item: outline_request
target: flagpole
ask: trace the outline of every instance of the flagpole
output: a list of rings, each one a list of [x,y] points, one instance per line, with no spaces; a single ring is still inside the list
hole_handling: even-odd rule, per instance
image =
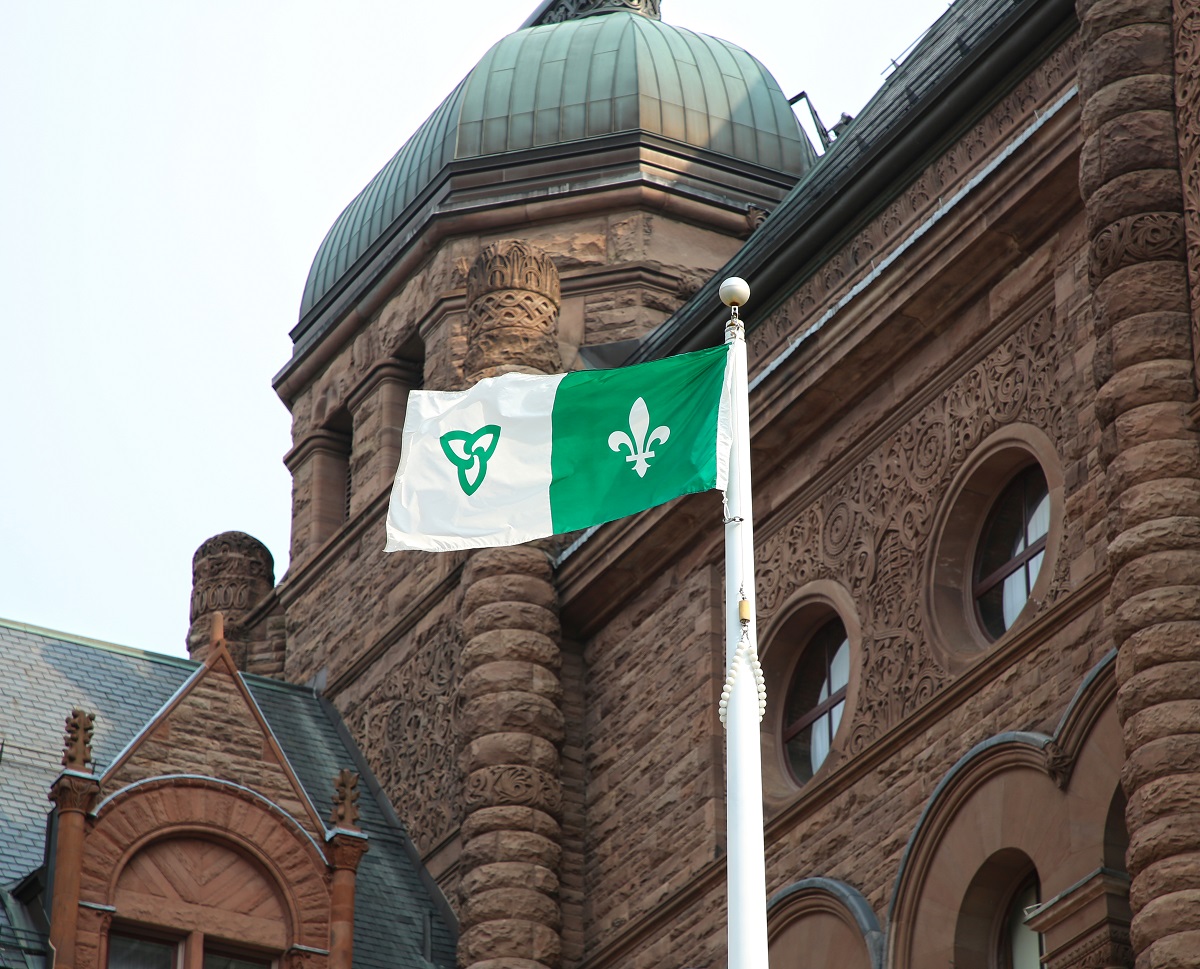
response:
[[[747,365],[744,327],[739,318],[739,307],[749,299],[749,285],[735,276],[722,282],[719,295],[732,313],[726,328],[726,343],[730,347],[732,443],[725,512],[727,676],[718,711],[726,729],[728,946],[728,969],[768,969],[767,946],[765,856],[759,726],[765,707],[765,690],[757,653]]]

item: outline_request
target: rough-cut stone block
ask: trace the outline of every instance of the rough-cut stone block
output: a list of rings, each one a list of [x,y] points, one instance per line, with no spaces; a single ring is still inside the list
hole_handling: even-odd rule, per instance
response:
[[[508,573],[500,575],[480,577],[466,587],[461,608],[463,615],[469,615],[482,605],[510,602],[519,602],[539,605],[551,611],[557,608],[557,592],[551,583],[540,576],[517,573]]]
[[[561,958],[561,940],[557,932],[539,923],[515,919],[502,919],[488,922],[471,927],[460,938],[458,951],[460,961],[470,965],[486,959],[532,959],[535,963],[552,968],[558,966]]]
[[[1194,932],[1200,939],[1200,890],[1187,889],[1173,892],[1148,900],[1146,905],[1135,915],[1131,925],[1131,939],[1137,951],[1145,950],[1156,940],[1169,938],[1173,934],[1183,932]],[[1193,958],[1200,957],[1200,953],[1193,952]]]
[[[1081,127],[1086,136],[1108,121],[1119,115],[1138,110],[1174,110],[1174,85],[1172,75],[1157,73],[1150,73],[1121,78],[1102,87],[1086,99],[1081,118]],[[1153,205],[1139,211],[1153,210]]]
[[[522,691],[538,695],[557,703],[562,698],[562,687],[555,673],[538,664],[512,660],[492,662],[475,668],[463,677],[460,687],[460,695],[468,701],[487,694],[514,691]]]
[[[1188,314],[1180,312],[1158,312],[1139,314],[1114,321],[1111,332],[1113,367],[1122,368],[1157,359],[1165,359],[1187,361],[1191,356],[1191,328]]]
[[[1117,270],[1097,286],[1094,295],[1094,305],[1098,316],[1110,326],[1119,320],[1153,311],[1187,313],[1189,309],[1186,271],[1182,262],[1171,260],[1140,263]]]
[[[558,771],[559,754],[555,745],[548,740],[525,732],[496,732],[477,737],[468,742],[460,757],[462,768],[467,773],[481,767],[502,764],[524,764],[552,772]]]
[[[1121,23],[1138,0],[1119,0],[1114,6],[1127,6],[1118,17],[1093,19],[1093,15],[1087,18],[1085,31],[1096,35],[1090,54],[1080,64],[1080,87],[1082,96],[1088,100],[1116,81],[1140,75],[1173,75],[1173,58],[1170,34],[1169,3],[1166,19],[1156,23],[1148,23],[1143,20]],[[1164,0],[1155,0],[1161,5]]]
[[[1165,622],[1137,631],[1124,640],[1118,662],[1128,662],[1129,666],[1119,673],[1118,682],[1126,682],[1135,672],[1163,663],[1200,661],[1200,620],[1189,619],[1175,622]]]
[[[526,831],[541,835],[553,841],[560,840],[562,832],[559,824],[552,816],[536,808],[511,804],[479,808],[472,812],[463,823],[460,834],[465,841],[493,831]]]
[[[498,629],[510,629],[531,630],[555,638],[561,633],[558,618],[554,612],[540,605],[510,601],[501,603],[490,603],[481,606],[463,620],[463,632],[468,641],[480,633]]]
[[[1122,781],[1127,792],[1135,792],[1140,786],[1156,779],[1178,773],[1193,774],[1200,773],[1200,734],[1186,734],[1167,737],[1145,744],[1128,754],[1122,773]],[[1200,825],[1187,835],[1200,847]],[[1131,831],[1131,839],[1139,835],[1136,831]]]
[[[1142,169],[1178,168],[1177,147],[1173,112],[1158,110],[1134,112],[1118,116],[1102,125],[1085,140],[1080,157],[1080,188],[1085,198],[1106,182],[1123,174]]]
[[[1160,360],[1147,361],[1118,369],[1099,391],[1096,402],[1097,416],[1106,423],[1136,407],[1167,401],[1180,401],[1191,403],[1195,396],[1193,365],[1187,360]]]
[[[557,901],[546,895],[528,888],[509,887],[501,889],[472,892],[466,895],[460,920],[464,929],[487,922],[504,920],[514,918],[541,924],[556,930],[561,928],[561,914]]]
[[[560,668],[562,660],[560,648],[555,639],[544,633],[521,629],[494,629],[478,633],[464,646],[460,661],[464,671],[469,671],[486,663],[509,660],[531,662],[556,671]]]
[[[1149,864],[1138,874],[1130,888],[1130,902],[1134,912],[1142,909],[1151,898],[1173,891],[1188,889],[1200,889],[1200,852],[1184,852]]]
[[[557,870],[561,859],[561,847],[549,838],[529,832],[497,831],[484,834],[465,842],[460,863],[463,870],[468,871],[478,866],[500,862],[518,862],[539,865],[553,872]]]
[[[1135,596],[1164,587],[1188,586],[1200,579],[1200,549],[1173,549],[1144,555],[1122,566],[1114,577],[1112,587],[1113,601],[1124,602]]]
[[[472,554],[463,570],[463,583],[465,587],[488,577],[520,574],[553,582],[553,569],[547,554],[534,546],[483,549]]]
[[[555,703],[543,697],[524,692],[502,692],[489,694],[471,700],[463,708],[460,721],[467,735],[472,737],[487,733],[527,732],[559,744],[563,736],[563,715]]]
[[[1142,168],[1119,175],[1100,185],[1088,199],[1086,219],[1088,237],[1092,238],[1104,226],[1123,218],[1143,212],[1183,212],[1182,187],[1178,168],[1173,167],[1161,168]]]
[[[1161,479],[1180,478],[1200,475],[1200,450],[1192,438],[1183,438],[1150,441],[1130,445],[1113,457],[1107,468],[1108,485],[1117,493],[1138,483]]]
[[[1155,821],[1172,816],[1200,815],[1200,774],[1180,773],[1158,778],[1143,785],[1129,797],[1126,813],[1127,825],[1132,828],[1140,828]]]
[[[541,865],[515,862],[499,862],[490,864],[484,864],[470,870],[462,879],[461,887],[465,896],[475,892],[514,887],[521,887],[533,889],[548,895],[555,895],[559,890],[559,880],[554,872]]]

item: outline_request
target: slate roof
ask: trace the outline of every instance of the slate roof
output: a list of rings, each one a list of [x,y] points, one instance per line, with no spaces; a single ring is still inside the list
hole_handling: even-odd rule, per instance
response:
[[[0,762],[0,889],[9,888],[43,864],[48,789],[59,772],[64,716],[75,705],[97,713],[93,748],[97,774],[101,773],[196,670],[194,661],[135,650],[0,619],[0,739],[5,744]],[[422,866],[406,834],[332,706],[308,689],[248,675],[245,680],[307,794],[322,814],[330,803],[333,778],[342,767],[354,768],[364,777],[359,805],[370,846],[359,867],[356,896],[355,969],[419,969],[454,965],[455,927],[452,913]],[[0,969],[37,969],[39,940],[5,910],[5,904],[21,915],[13,896],[0,892]]]

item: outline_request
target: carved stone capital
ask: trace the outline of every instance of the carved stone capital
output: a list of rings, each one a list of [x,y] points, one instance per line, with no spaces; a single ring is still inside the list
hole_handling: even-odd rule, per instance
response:
[[[356,871],[363,856],[369,849],[369,844],[367,838],[359,832],[337,831],[328,838],[325,848],[326,857],[330,865],[336,869],[343,870]]]
[[[54,802],[60,814],[72,812],[89,813],[94,809],[100,795],[100,785],[94,776],[71,772],[65,772],[56,779],[50,790],[49,799]]]
[[[471,266],[466,283],[468,306],[468,349],[464,364],[464,374],[473,379],[514,371],[552,373],[562,368],[557,339],[557,321],[560,293],[558,272],[549,256],[535,246],[516,240],[503,240],[486,247]]]

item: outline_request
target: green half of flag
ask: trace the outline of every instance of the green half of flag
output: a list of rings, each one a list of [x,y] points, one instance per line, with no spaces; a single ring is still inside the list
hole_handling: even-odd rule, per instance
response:
[[[513,374],[484,380],[463,393],[414,392],[410,395],[403,437],[403,452],[389,508],[387,550],[414,548],[437,550],[514,544],[622,518],[685,494],[726,486],[730,435],[725,345],[626,368],[548,376]]]

